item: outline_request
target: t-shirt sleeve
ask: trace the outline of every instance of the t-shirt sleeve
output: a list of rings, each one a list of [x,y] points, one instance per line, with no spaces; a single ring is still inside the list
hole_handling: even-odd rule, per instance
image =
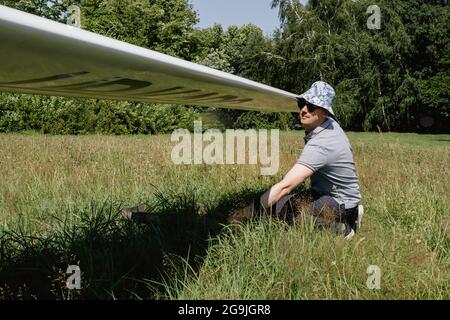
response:
[[[318,145],[310,144],[306,144],[297,162],[299,164],[301,164],[309,168],[314,171],[314,172],[327,165],[328,159],[326,149]]]

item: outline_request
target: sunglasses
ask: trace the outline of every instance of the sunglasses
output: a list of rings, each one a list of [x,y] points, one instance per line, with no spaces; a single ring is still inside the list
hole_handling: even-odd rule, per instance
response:
[[[313,113],[318,107],[308,102],[304,101],[298,101],[298,107],[301,111],[306,104],[307,109],[309,113]]]

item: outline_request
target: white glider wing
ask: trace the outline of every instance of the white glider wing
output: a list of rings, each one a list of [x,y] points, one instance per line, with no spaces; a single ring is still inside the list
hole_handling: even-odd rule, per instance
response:
[[[236,109],[279,112],[294,112],[298,110],[294,94],[223,72],[146,49],[67,25],[56,22],[4,6],[0,6],[0,91],[58,96],[63,96],[166,103],[222,107]]]

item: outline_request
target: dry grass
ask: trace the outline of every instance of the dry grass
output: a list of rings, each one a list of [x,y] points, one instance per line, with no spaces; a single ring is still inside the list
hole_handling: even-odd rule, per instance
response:
[[[426,136],[399,134],[350,133],[366,211],[364,227],[354,240],[347,242],[328,232],[315,230],[307,225],[288,226],[284,224],[259,221],[240,227],[223,227],[223,217],[230,209],[278,181],[296,160],[302,144],[301,133],[282,133],[279,175],[272,177],[261,177],[258,165],[176,166],[171,163],[170,154],[173,144],[168,136],[86,136],[76,137],[50,136],[0,135],[0,298],[98,298],[279,299],[449,299],[450,285],[449,225],[450,217],[450,149],[449,136]],[[133,205],[140,202],[150,203],[151,212],[164,218],[161,227],[132,226],[120,220],[117,213],[121,207]],[[75,293],[64,288],[64,271],[68,264],[79,264],[83,273],[83,290]],[[378,265],[382,272],[381,290],[369,290],[366,285],[368,265]]]

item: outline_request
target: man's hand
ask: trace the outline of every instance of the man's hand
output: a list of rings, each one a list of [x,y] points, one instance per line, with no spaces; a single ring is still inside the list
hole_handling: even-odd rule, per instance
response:
[[[314,171],[307,167],[303,165],[299,164],[295,164],[283,179],[283,180],[275,185],[265,193],[261,197],[261,203],[266,209],[278,202],[282,198],[290,193],[303,182],[309,177],[313,175]]]

